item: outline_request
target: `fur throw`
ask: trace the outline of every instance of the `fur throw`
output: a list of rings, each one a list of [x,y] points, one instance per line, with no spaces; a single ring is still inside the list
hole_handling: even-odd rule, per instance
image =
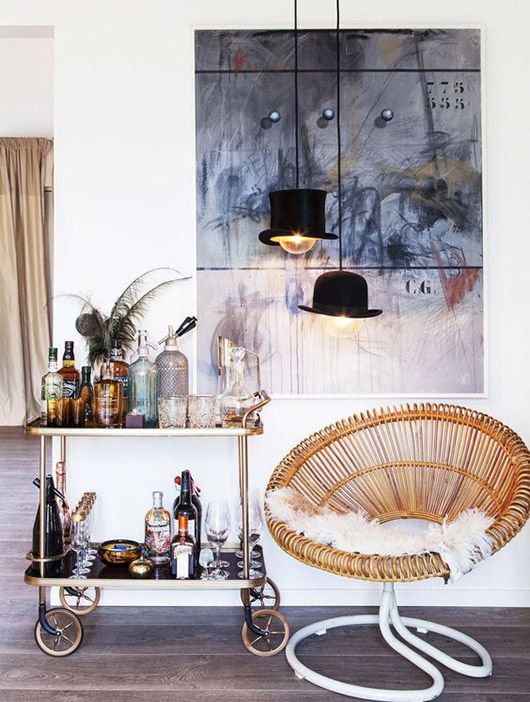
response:
[[[409,519],[398,520],[382,524],[376,520],[371,520],[361,511],[338,513],[327,507],[316,509],[312,503],[292,488],[286,487],[268,493],[266,501],[271,517],[285,523],[288,527],[314,541],[326,544],[343,551],[372,555],[394,556],[439,553],[449,568],[452,582],[459,579],[479,562],[492,554],[491,539],[486,532],[494,520],[477,509],[468,509],[451,522],[444,521],[441,525],[423,520]]]

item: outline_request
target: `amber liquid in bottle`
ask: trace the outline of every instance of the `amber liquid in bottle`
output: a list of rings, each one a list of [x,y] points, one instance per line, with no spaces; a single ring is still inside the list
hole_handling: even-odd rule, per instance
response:
[[[74,341],[65,341],[65,350],[63,356],[63,365],[58,372],[61,376],[63,381],[63,397],[73,398],[77,397],[79,392],[80,376],[79,371],[75,368],[74,345]]]
[[[110,360],[106,359],[102,366],[102,377],[98,381],[94,383],[94,404],[93,408],[95,425],[98,427],[115,428],[121,428],[123,419],[123,406],[122,397],[123,387],[121,383],[115,380],[112,376],[112,370]]]
[[[129,369],[129,365],[124,359],[124,353],[119,341],[112,340],[110,361],[113,379],[122,384],[122,409],[123,417],[122,422],[125,423],[125,416],[128,410],[128,391]]]

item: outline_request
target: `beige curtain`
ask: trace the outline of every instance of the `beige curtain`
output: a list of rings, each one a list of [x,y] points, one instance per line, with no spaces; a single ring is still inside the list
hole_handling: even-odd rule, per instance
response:
[[[48,300],[50,288],[50,246],[45,205],[45,185],[52,145],[51,140],[39,138],[2,138],[0,142],[0,378],[0,425],[19,424],[39,414],[40,379],[47,365],[47,351],[51,337],[51,312]]]

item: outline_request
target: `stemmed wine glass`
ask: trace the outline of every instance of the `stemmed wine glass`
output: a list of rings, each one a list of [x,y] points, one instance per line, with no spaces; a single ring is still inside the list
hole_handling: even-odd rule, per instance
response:
[[[76,554],[76,565],[69,578],[86,579],[86,574],[90,572],[90,569],[84,566],[82,556],[88,545],[88,534],[85,521],[81,514],[75,513],[72,518],[72,523],[71,540],[70,545],[72,549]]]
[[[209,503],[206,513],[205,524],[207,537],[212,546],[215,550],[216,556],[212,564],[214,569],[210,574],[211,579],[223,580],[228,578],[228,572],[222,569],[227,562],[221,560],[220,556],[221,548],[228,538],[230,531],[230,514],[228,505],[225,500],[214,500]]]
[[[259,559],[259,552],[254,551],[254,547],[259,541],[261,535],[262,525],[262,518],[260,504],[257,493],[253,493],[250,502],[248,509],[249,514],[248,527],[249,534],[248,538],[250,547],[249,552],[249,576],[252,580],[263,576],[262,571],[257,569],[261,566]],[[238,536],[241,542],[243,538],[242,510],[239,511],[238,532]],[[236,557],[243,558],[243,550],[236,551]],[[244,564],[242,560],[237,562],[240,568],[243,568]],[[244,578],[244,573],[240,570],[237,577]]]

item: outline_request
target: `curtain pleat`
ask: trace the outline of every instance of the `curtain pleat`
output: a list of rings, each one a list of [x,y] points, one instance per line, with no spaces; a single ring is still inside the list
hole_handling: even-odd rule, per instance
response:
[[[47,351],[51,337],[50,311],[48,301],[51,284],[48,232],[46,224],[45,199],[46,164],[52,149],[52,141],[39,138],[0,138],[0,254],[1,258],[0,281],[0,425],[19,424],[39,414],[40,379],[47,365]]]

